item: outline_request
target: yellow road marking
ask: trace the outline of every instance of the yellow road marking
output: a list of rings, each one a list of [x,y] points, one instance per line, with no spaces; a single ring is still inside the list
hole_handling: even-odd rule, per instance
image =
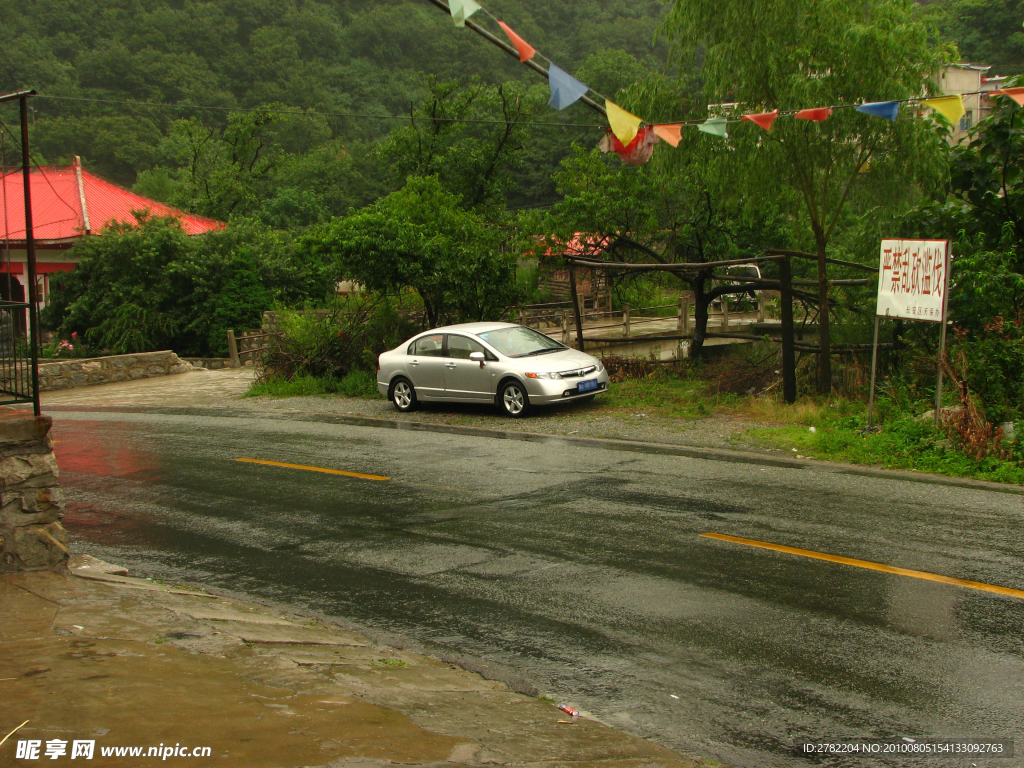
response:
[[[288,463],[248,458],[237,458],[236,461],[243,462],[310,471],[339,475],[377,481],[386,481],[392,479],[388,477],[326,468]]]
[[[699,535],[704,537],[816,559],[872,570],[926,580],[1024,599],[1024,591],[951,577],[840,556],[722,534],[710,532]]]

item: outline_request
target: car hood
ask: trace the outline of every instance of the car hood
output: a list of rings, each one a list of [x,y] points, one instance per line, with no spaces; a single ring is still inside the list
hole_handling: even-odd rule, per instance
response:
[[[575,349],[567,349],[562,351],[531,357],[513,358],[513,362],[524,370],[539,372],[559,372],[599,364],[598,360],[590,355]]]

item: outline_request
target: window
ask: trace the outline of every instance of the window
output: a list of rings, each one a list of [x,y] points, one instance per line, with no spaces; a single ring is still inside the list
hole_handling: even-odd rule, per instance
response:
[[[481,338],[502,354],[511,357],[523,357],[560,351],[568,348],[553,339],[530,328],[522,326],[515,326],[477,334]]]
[[[960,121],[960,130],[968,130],[972,127],[973,121],[973,110],[967,110],[965,114]]]
[[[472,352],[480,352],[484,354],[486,359],[493,360],[497,358],[476,341],[462,336],[448,335],[448,357],[459,359],[469,359]]]
[[[443,356],[443,350],[444,334],[432,334],[418,339],[410,345],[409,354],[415,356],[439,357]]]

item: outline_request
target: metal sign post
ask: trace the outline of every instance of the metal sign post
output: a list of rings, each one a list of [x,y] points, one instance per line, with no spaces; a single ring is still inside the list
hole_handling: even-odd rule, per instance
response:
[[[950,257],[948,240],[883,240],[881,246],[878,288],[876,306],[868,416],[868,430],[874,429],[873,412],[877,365],[879,324],[881,317],[906,319],[940,323],[940,335],[937,371],[935,426],[940,424],[942,383],[948,308],[948,297]]]

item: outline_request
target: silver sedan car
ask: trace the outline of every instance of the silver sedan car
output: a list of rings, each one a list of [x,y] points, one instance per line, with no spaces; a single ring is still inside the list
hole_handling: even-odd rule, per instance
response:
[[[399,411],[411,411],[420,402],[438,401],[455,402],[493,402],[510,417],[522,417],[534,406],[590,399],[608,390],[610,377],[598,359],[567,346],[531,328],[503,322],[480,322],[447,326],[428,331],[379,356],[377,380],[380,393],[392,401]]]

